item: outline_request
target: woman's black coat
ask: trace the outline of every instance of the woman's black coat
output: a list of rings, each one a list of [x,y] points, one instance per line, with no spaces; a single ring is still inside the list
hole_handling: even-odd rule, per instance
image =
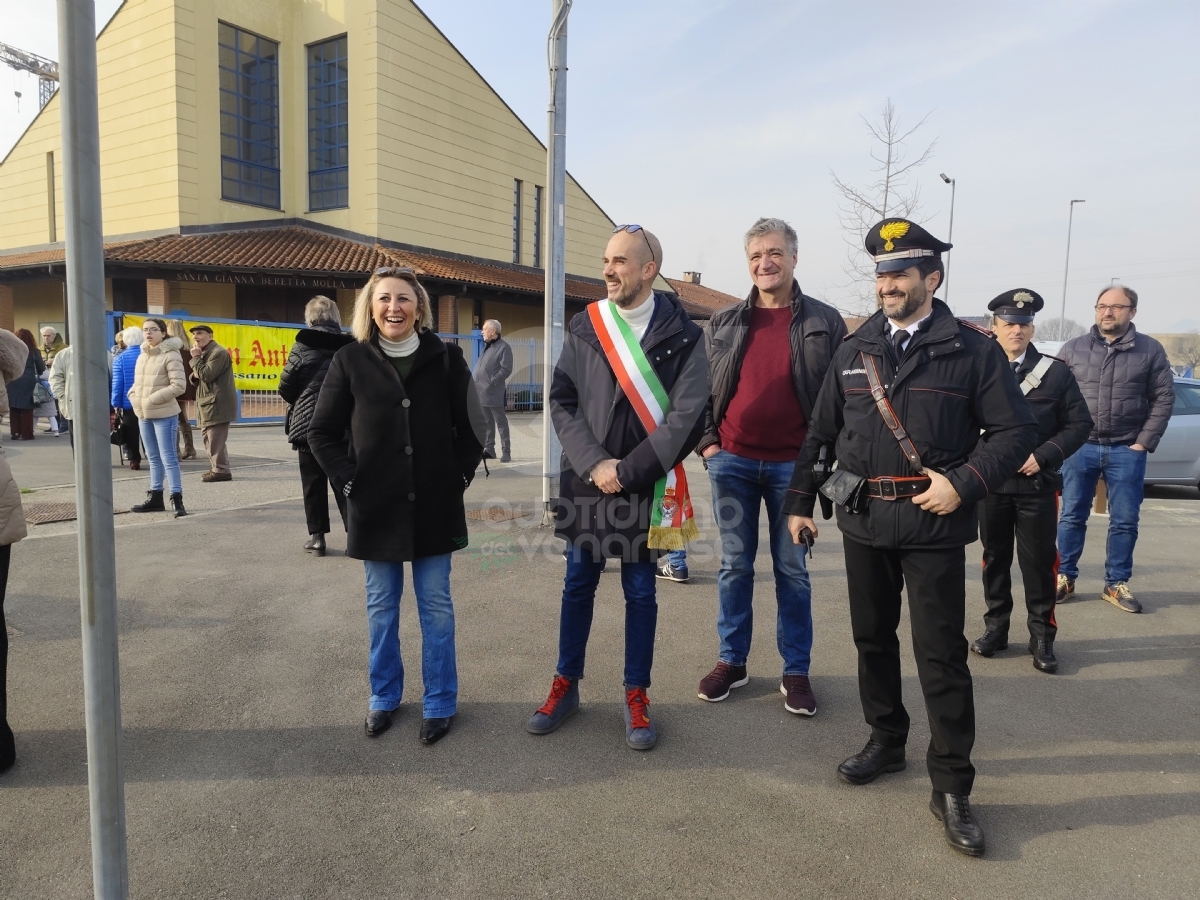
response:
[[[308,450],[307,432],[323,382],[336,351],[355,341],[353,337],[343,333],[334,325],[319,324],[298,332],[281,375],[278,392],[289,406],[285,423],[285,433],[295,450]]]
[[[23,374],[6,385],[10,407],[14,409],[32,409],[37,408],[32,396],[35,385],[45,370],[45,366],[38,351],[30,350]]]
[[[398,562],[448,553],[468,546],[463,495],[482,457],[482,416],[463,352],[457,345],[446,345],[434,333],[423,330],[410,373],[404,383],[375,342],[350,344],[336,353],[327,373],[308,431],[308,445],[337,491],[352,483],[347,506],[348,556],[359,559]]]

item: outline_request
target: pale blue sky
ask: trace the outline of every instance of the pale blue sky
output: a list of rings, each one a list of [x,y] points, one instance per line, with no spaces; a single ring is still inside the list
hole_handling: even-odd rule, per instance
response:
[[[1033,287],[1057,310],[1061,297],[1069,199],[1088,200],[1076,208],[1067,314],[1088,323],[1096,291],[1116,276],[1141,292],[1138,325],[1149,332],[1200,325],[1200,106],[1200,5],[1191,0],[1017,0],[985,3],[768,0],[576,0],[569,35],[568,168],[616,222],[644,223],[663,239],[667,275],[698,269],[706,284],[741,296],[748,286],[739,237],[758,215],[777,215],[791,221],[802,238],[797,276],[807,292],[845,303],[844,252],[830,170],[853,182],[867,178],[869,142],[859,116],[874,116],[889,96],[909,121],[933,112],[921,135],[938,141],[933,160],[918,174],[926,205],[921,221],[945,239],[951,190],[936,175],[943,171],[958,179],[949,301],[960,314],[979,314],[992,296],[1014,287]],[[540,138],[546,131],[545,39],[550,0],[418,0],[424,10]],[[53,2],[0,0],[0,40],[56,58]],[[11,145],[36,104],[36,83],[4,68],[0,72],[0,149]],[[25,93],[19,117],[7,78]],[[100,0],[101,14],[116,7],[116,0]]]

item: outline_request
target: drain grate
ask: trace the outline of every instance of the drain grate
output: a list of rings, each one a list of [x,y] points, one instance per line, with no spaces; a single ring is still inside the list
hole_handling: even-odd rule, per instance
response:
[[[25,503],[23,507],[27,523],[36,525],[72,521],[77,519],[76,503],[70,502],[64,503]],[[128,512],[122,509],[113,511],[117,514]]]
[[[496,522],[523,519],[537,515],[539,522],[541,513],[540,508],[532,506],[525,508],[518,504],[509,506],[492,506],[468,510],[466,514],[467,518],[475,521]]]

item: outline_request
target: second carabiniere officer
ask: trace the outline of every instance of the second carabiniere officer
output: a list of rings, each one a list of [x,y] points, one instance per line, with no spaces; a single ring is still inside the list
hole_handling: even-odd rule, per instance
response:
[[[985,838],[968,805],[975,772],[970,757],[976,724],[965,636],[965,545],[976,540],[976,503],[1004,483],[1034,449],[1037,423],[992,335],[957,319],[933,294],[944,278],[940,254],[951,248],[908,220],[888,219],[871,228],[865,243],[875,262],[878,310],[838,348],[814,409],[794,473],[786,508],[793,537],[799,542],[806,527],[816,537],[813,509],[817,498],[813,468],[822,446],[835,445],[838,468],[823,489],[838,505],[837,520],[843,536],[853,637],[858,651],[860,699],[872,734],[862,751],[844,761],[837,772],[849,784],[865,784],[904,767],[909,718],[902,701],[898,627],[901,614],[901,589],[907,587],[914,653],[931,729],[927,764],[933,787],[930,810],[942,821],[948,843],[970,856],[983,853]],[[982,430],[989,440],[973,455]]]
[[[1043,298],[1031,289],[1016,289],[1001,294],[988,305],[995,317],[992,328],[1038,421],[1037,446],[1017,472],[980,504],[980,538],[983,545],[983,583],[988,612],[984,615],[985,634],[971,644],[971,650],[987,658],[1006,648],[1013,605],[1011,570],[1015,534],[1018,559],[1023,578],[1033,665],[1043,672],[1056,672],[1058,664],[1053,648],[1057,630],[1054,613],[1057,566],[1056,536],[1058,517],[1058,492],[1063,485],[1059,467],[1085,443],[1094,423],[1073,373],[1063,361],[1040,353],[1033,345],[1034,315],[1043,308]]]

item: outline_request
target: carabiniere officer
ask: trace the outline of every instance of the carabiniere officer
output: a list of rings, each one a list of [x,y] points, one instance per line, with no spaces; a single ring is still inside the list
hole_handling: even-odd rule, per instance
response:
[[[822,445],[834,447],[838,469],[844,479],[862,479],[860,499],[839,504],[836,519],[843,536],[852,629],[858,653],[860,698],[871,736],[862,750],[839,765],[839,777],[858,786],[904,768],[909,716],[902,701],[898,628],[902,588],[907,588],[914,653],[931,729],[927,765],[933,788],[930,809],[942,822],[947,842],[958,851],[977,857],[984,851],[984,837],[968,803],[975,772],[970,757],[976,726],[965,636],[965,546],[977,538],[976,504],[1017,470],[1035,447],[1037,422],[992,334],[955,318],[947,305],[933,296],[945,276],[941,255],[951,247],[909,220],[889,218],[871,228],[864,244],[875,260],[878,310],[838,347],[821,390],[795,468],[785,509],[795,541],[806,527],[816,536],[813,466]],[[880,403],[872,396],[871,375],[878,376]],[[889,426],[884,411],[895,417],[901,433]],[[976,449],[982,430],[989,439]]]
[[[1057,629],[1054,613],[1058,558],[1056,546],[1059,492],[1063,484],[1059,467],[1087,441],[1094,422],[1070,366],[1052,356],[1041,354],[1033,344],[1035,314],[1044,307],[1043,297],[1030,289],[1014,289],[997,296],[988,306],[993,315],[993,331],[1038,421],[1037,447],[1014,475],[980,504],[980,538],[983,545],[983,581],[987,612],[984,617],[985,633],[971,644],[971,650],[987,658],[1008,646],[1009,623],[1013,607],[1011,571],[1015,533],[1018,560],[1024,584],[1033,665],[1042,672],[1054,673],[1058,666],[1053,647]]]

